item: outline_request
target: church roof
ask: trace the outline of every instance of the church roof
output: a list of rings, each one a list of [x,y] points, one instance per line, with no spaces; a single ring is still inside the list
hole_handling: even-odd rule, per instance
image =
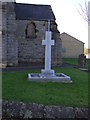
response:
[[[15,9],[16,15],[16,19],[23,20],[32,20],[30,19],[35,20],[55,20],[55,18],[54,14],[50,5],[42,5],[30,4],[16,3],[15,4]]]

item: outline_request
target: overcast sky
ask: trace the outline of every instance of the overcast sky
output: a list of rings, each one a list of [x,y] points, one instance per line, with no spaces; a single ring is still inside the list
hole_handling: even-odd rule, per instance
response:
[[[58,24],[58,28],[60,32],[61,33],[65,32],[71,35],[76,38],[85,43],[85,47],[88,47],[88,25],[86,21],[81,17],[77,9],[81,9],[80,8],[78,4],[80,3],[83,7],[85,2],[84,0],[16,0],[16,2],[22,3],[37,4],[47,4],[51,5],[52,8],[55,15],[57,24]],[[88,1],[90,0],[86,0]]]

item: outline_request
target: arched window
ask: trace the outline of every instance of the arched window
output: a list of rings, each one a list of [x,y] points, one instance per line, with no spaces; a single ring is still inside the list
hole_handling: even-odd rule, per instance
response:
[[[28,23],[26,29],[26,38],[35,38],[36,36],[36,27],[34,23],[32,22],[30,23]]]

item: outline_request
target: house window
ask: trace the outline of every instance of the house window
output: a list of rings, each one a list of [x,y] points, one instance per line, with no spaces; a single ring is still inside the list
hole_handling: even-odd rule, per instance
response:
[[[32,22],[31,22],[27,24],[26,31],[26,38],[35,38],[36,36],[36,25]]]

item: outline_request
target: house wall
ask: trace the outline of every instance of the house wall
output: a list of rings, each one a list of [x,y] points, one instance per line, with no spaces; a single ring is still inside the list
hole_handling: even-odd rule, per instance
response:
[[[67,34],[63,34],[65,33],[61,34],[61,37],[60,35],[62,42],[62,57],[67,58],[78,58],[79,55],[84,53],[84,43],[72,37]]]
[[[45,21],[33,21],[35,23],[36,27],[36,38],[30,39],[32,38],[26,38],[26,32],[25,32],[27,24],[32,21],[29,20],[16,20],[16,18],[14,4],[13,2],[10,2],[6,3],[2,3],[5,4],[3,8],[4,8],[2,15],[3,15],[2,39],[3,39],[2,46],[2,60],[4,65],[7,66],[15,66],[19,64],[17,63],[22,63],[39,64],[44,64],[45,54],[45,46],[42,46],[42,40],[45,39],[45,32],[47,29],[47,22]],[[61,65],[62,64],[61,47],[62,45],[60,37],[60,33],[56,32],[53,32],[53,39],[55,40],[55,44],[56,45],[52,46],[52,65],[57,65],[57,64]]]

